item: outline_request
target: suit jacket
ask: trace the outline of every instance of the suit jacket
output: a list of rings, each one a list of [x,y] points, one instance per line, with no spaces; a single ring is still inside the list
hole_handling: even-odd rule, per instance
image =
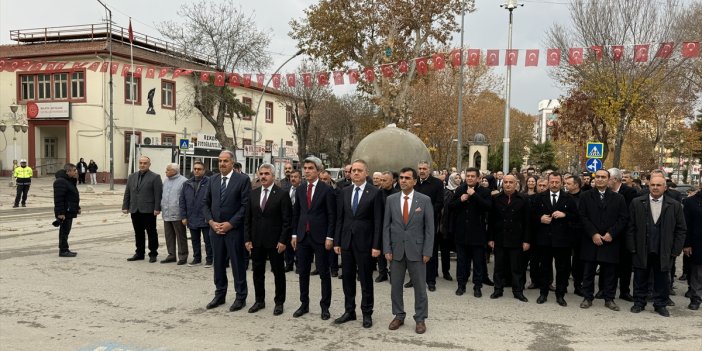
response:
[[[575,199],[565,191],[561,190],[558,195],[558,199],[555,208],[552,203],[551,191],[549,190],[535,195],[532,210],[534,224],[534,243],[539,246],[556,247],[572,247],[576,241],[580,239],[573,230],[574,224],[578,222],[578,211]],[[541,223],[541,217],[544,215],[550,215],[556,211],[560,211],[566,214],[565,218],[552,219],[550,224]]]
[[[434,218],[434,224],[437,231],[440,221],[440,217],[443,207],[444,193],[443,191],[444,187],[442,182],[437,178],[430,175],[426,180],[422,181],[418,179],[415,185],[414,190],[430,197],[433,206]]]
[[[691,247],[692,249],[691,262],[698,265],[702,265],[702,192],[698,191],[696,194],[683,200],[683,206],[687,228],[687,230],[684,247]]]
[[[605,192],[604,201],[600,201],[600,194],[598,188],[594,188],[586,192],[581,193],[579,211],[581,224],[583,229],[583,235],[581,241],[581,259],[587,261],[609,263],[618,263],[620,243],[624,240],[626,233],[626,228],[629,215],[626,203],[623,196],[607,188]],[[592,240],[592,236],[597,233],[604,236],[608,231],[613,238],[612,242],[605,242],[600,246],[595,245]]]
[[[266,202],[265,209],[262,210],[260,205],[263,188],[260,187],[251,191],[250,198],[246,211],[244,224],[245,242],[252,242],[253,247],[271,249],[276,247],[278,243],[286,244],[290,238],[292,229],[291,225],[292,219],[292,204],[289,195],[279,187],[274,184],[271,188]]]
[[[531,222],[530,207],[530,203],[528,198],[524,194],[515,192],[511,195],[511,199],[503,191],[493,198],[493,205],[492,210],[489,215],[489,241],[494,241],[496,247],[517,248],[521,248],[523,243],[531,243],[530,220]]]
[[[222,180],[222,173],[218,174],[210,178],[209,186],[204,199],[202,211],[205,218],[205,222],[209,224],[209,220],[213,220],[216,222],[229,222],[233,228],[229,233],[235,233],[243,235],[244,229],[244,218],[251,190],[251,183],[248,176],[233,171],[231,178],[227,182],[227,188],[223,199],[220,199],[220,191]]]
[[[296,198],[293,208],[293,235],[297,236],[298,243],[307,237],[306,227],[308,222],[310,229],[309,233],[312,242],[318,244],[324,244],[327,237],[333,238],[336,219],[336,200],[333,188],[318,179],[311,202],[311,206],[307,206],[307,182],[300,185],[296,190],[295,198]]]
[[[131,213],[152,213],[155,211],[161,211],[161,206],[162,190],[163,188],[161,176],[149,170],[144,173],[139,183],[139,171],[132,173],[128,178],[123,199],[122,210],[126,209]]]
[[[453,196],[448,205],[451,215],[449,224],[457,245],[473,245],[478,246],[487,244],[487,232],[486,228],[488,213],[491,209],[493,205],[493,200],[489,189],[478,185],[473,189],[477,192],[465,202],[461,202],[461,197],[468,189],[468,185],[464,182],[455,191]]]
[[[675,257],[681,253],[684,243],[687,229],[682,206],[679,202],[671,198],[664,196],[658,221],[660,225],[660,247],[658,248],[661,271],[668,271],[671,267]],[[647,261],[650,247],[647,239],[648,229],[648,224],[653,224],[649,195],[644,195],[633,200],[629,208],[630,215],[626,241],[628,251],[634,254],[631,259],[634,268],[647,269]]]
[[[408,261],[421,261],[424,256],[432,257],[435,233],[433,207],[431,199],[427,196],[415,190],[409,212],[408,224],[404,223],[401,207],[401,199],[404,193],[400,192],[387,196],[383,221],[383,254],[391,253],[394,261],[399,261],[406,257]]]
[[[639,195],[636,189],[630,187],[623,183],[622,183],[618,191],[619,194],[623,196],[628,207],[634,198],[638,197]]]
[[[341,189],[337,201],[337,210],[336,233],[334,239],[335,246],[340,246],[342,250],[348,250],[352,248],[363,250],[370,253],[372,249],[381,250],[380,244],[382,227],[382,219],[384,210],[383,205],[383,194],[381,190],[369,183],[366,184],[358,204],[356,214],[353,213],[352,205],[352,201],[356,186],[352,185]]]

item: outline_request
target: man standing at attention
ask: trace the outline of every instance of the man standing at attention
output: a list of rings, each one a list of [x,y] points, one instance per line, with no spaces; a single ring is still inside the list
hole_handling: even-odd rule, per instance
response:
[[[53,184],[54,196],[54,210],[56,218],[60,222],[59,235],[59,257],[75,257],[77,253],[69,250],[69,246],[67,241],[72,225],[72,221],[81,213],[79,192],[76,186],[77,178],[77,170],[74,164],[68,163],[54,175],[56,179]]]
[[[417,172],[411,168],[403,168],[400,172],[399,181],[402,192],[393,194],[387,197],[383,222],[383,250],[385,257],[391,263],[391,290],[392,312],[395,316],[389,326],[389,330],[397,330],[404,322],[406,315],[404,310],[403,287],[405,272],[409,272],[411,280],[415,282],[414,287],[416,333],[421,334],[426,333],[426,326],[425,321],[428,316],[428,302],[425,282],[427,273],[426,264],[430,260],[433,250],[435,233],[433,207],[431,199],[427,196],[413,190],[417,179]]]
[[[202,212],[202,206],[209,184],[209,177],[205,176],[206,169],[202,161],[197,160],[193,164],[193,177],[183,184],[179,205],[183,224],[188,228],[190,232],[193,252],[193,259],[189,266],[195,266],[202,263],[201,243],[204,238],[206,257],[205,267],[211,267],[213,262],[212,251],[209,234],[209,227]]]
[[[166,179],[163,184],[163,188],[161,204],[162,213],[161,214],[164,221],[164,229],[168,256],[160,263],[166,263],[177,262],[178,266],[187,263],[188,251],[186,228],[182,221],[179,202],[183,188],[183,184],[187,181],[187,178],[179,174],[179,165],[175,163],[171,163],[166,166]],[[177,257],[176,254],[176,243],[177,245]]]
[[[213,300],[206,306],[209,310],[225,303],[228,286],[228,281],[226,272],[228,258],[233,275],[236,299],[229,309],[231,312],[240,310],[245,306],[248,293],[246,277],[246,265],[244,253],[244,218],[249,199],[251,184],[249,177],[234,170],[234,153],[228,150],[223,150],[219,155],[219,175],[212,177],[205,196],[203,211],[206,220],[210,227],[209,233],[213,251],[214,261],[214,272],[215,294]]]
[[[157,261],[158,237],[156,226],[156,217],[161,213],[162,182],[161,177],[149,169],[151,164],[150,158],[146,156],[139,157],[139,171],[131,174],[128,179],[123,200],[122,213],[130,213],[135,235],[136,252],[133,256],[126,260],[131,261],[143,260],[145,256],[145,231],[148,237],[149,262],[153,263]]]
[[[15,178],[16,188],[16,195],[14,203],[13,208],[19,207],[21,199],[21,206],[26,208],[26,202],[28,193],[31,183],[31,179],[33,174],[33,170],[27,164],[26,159],[20,159],[20,166],[15,168],[13,172],[13,177]]]
[[[425,161],[419,161],[418,168],[419,178],[415,186],[414,190],[430,197],[433,207],[434,221],[433,226],[436,230],[440,221],[440,215],[443,209],[444,191],[443,182],[433,176],[429,163]],[[426,281],[429,291],[436,291],[436,278],[438,275],[438,256],[439,248],[441,251],[441,259],[443,276],[447,280],[452,281],[453,279],[450,273],[450,243],[444,243],[440,235],[435,234],[433,254],[427,266]]]

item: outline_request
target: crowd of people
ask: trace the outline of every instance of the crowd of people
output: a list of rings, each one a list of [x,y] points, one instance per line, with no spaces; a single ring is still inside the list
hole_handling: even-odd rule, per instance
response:
[[[485,174],[476,168],[435,172],[427,162],[399,170],[369,173],[367,162],[358,159],[344,168],[344,177],[335,181],[316,156],[303,159],[300,170],[286,163],[283,179],[277,179],[274,165],[260,164],[253,182],[244,173],[231,152],[224,150],[219,156],[219,172],[208,177],[203,162],[194,162],[190,179],[179,174],[179,164],[168,164],[165,180],[151,170],[149,157],[139,158],[139,170],[128,177],[122,209],[131,215],[137,251],[127,261],[145,260],[147,240],[149,261],[156,262],[158,254],[157,216],[163,216],[167,255],[161,262],[195,266],[202,265],[202,240],[205,245],[204,265],[214,269],[215,296],[206,308],[215,308],[225,303],[229,284],[226,269],[231,269],[236,297],[229,311],[244,309],[248,295],[246,272],[251,261],[256,302],[247,311],[252,314],[265,308],[265,268],[268,261],[274,276],[274,315],[283,314],[286,297],[286,272],[299,273],[299,308],[292,314],[296,319],[310,312],[310,276],[318,275],[321,283],[321,319],[329,320],[333,277],[342,279],[345,312],[333,322],[340,324],[356,320],[356,293],[360,283],[362,324],[366,329],[373,325],[374,283],[390,281],[393,319],[388,328],[394,331],[403,325],[406,315],[403,302],[404,288],[414,288],[416,333],[425,333],[428,314],[428,292],[435,292],[440,271],[444,280],[453,281],[451,256],[455,253],[456,296],[465,295],[470,278],[474,297],[482,298],[484,286],[494,286],[488,298],[499,299],[509,287],[514,298],[528,303],[523,289],[539,289],[538,304],[545,304],[553,291],[558,305],[565,307],[571,277],[574,294],[583,298],[580,308],[590,308],[595,299],[603,299],[608,310],[619,311],[615,298],[633,303],[630,312],[640,313],[650,301],[658,314],[668,317],[678,255],[684,255],[681,279],[688,283],[689,309],[698,310],[702,294],[702,194],[693,190],[685,196],[674,190],[663,171],[655,170],[637,179],[616,168],[581,174],[562,174],[548,170]],[[57,199],[56,216],[64,222],[81,208],[73,205],[73,213],[64,212]],[[76,166],[68,165],[57,184],[77,173]],[[64,256],[74,256],[63,239],[59,246]],[[190,233],[193,259],[187,263],[189,254],[186,227]],[[494,272],[491,280],[487,268],[494,256]]]

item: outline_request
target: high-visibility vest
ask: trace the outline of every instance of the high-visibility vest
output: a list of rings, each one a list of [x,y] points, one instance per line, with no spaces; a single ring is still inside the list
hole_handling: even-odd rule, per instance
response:
[[[14,177],[19,179],[20,178],[31,178],[33,174],[33,173],[32,169],[28,166],[27,167],[23,167],[19,166],[21,167],[16,167],[14,170]]]

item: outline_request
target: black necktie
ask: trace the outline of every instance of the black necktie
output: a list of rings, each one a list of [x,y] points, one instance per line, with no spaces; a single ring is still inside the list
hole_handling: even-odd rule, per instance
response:
[[[556,194],[552,194],[552,206],[555,208],[557,201],[557,196]]]
[[[222,202],[224,198],[226,193],[227,177],[222,177],[222,181],[220,189],[220,202]]]

